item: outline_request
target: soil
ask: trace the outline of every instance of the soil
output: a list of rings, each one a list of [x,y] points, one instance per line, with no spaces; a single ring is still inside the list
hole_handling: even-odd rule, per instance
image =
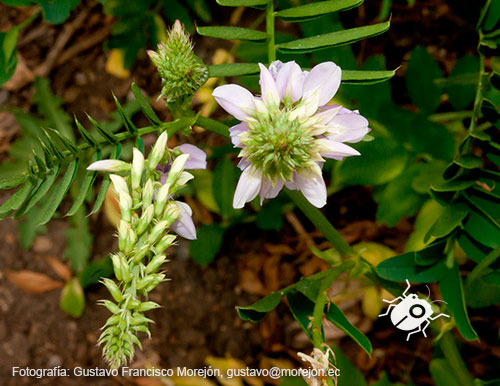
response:
[[[161,284],[150,297],[164,306],[148,314],[156,323],[151,326],[152,339],[143,339],[144,350],[137,352],[134,366],[188,367],[193,368],[203,367],[208,356],[238,358],[248,366],[257,367],[270,358],[289,361],[293,366],[300,366],[296,351],[310,352],[310,347],[284,304],[258,324],[246,323],[238,317],[234,306],[250,304],[265,294],[294,282],[302,275],[311,274],[325,268],[322,261],[310,255],[308,246],[312,242],[326,250],[327,244],[301,215],[288,212],[283,230],[276,232],[262,232],[253,225],[238,226],[226,233],[224,246],[214,261],[203,269],[187,258],[187,241],[171,250],[171,262],[165,266],[171,281]],[[151,384],[139,379],[113,378],[11,378],[12,366],[39,368],[107,367],[96,344],[99,331],[109,314],[96,300],[108,298],[108,292],[99,284],[86,289],[86,307],[82,318],[72,319],[59,309],[60,288],[34,295],[14,286],[7,278],[8,271],[27,270],[43,274],[57,281],[62,281],[46,261],[50,255],[62,261],[67,223],[61,218],[49,223],[47,234],[37,238],[30,251],[23,250],[18,241],[17,225],[11,219],[0,222],[1,247],[0,252],[0,385],[130,385]],[[73,23],[86,8],[89,16],[68,37],[68,44],[53,55],[60,59],[70,47],[81,44],[93,36],[102,36],[101,40],[69,57],[63,62],[46,63],[60,35],[69,34],[63,25],[51,26],[38,21],[20,34],[19,51],[28,69],[50,77],[52,90],[63,99],[65,110],[80,117],[85,111],[97,119],[105,119],[114,108],[111,90],[122,101],[126,99],[133,79],[151,96],[158,95],[159,81],[153,67],[143,54],[135,64],[130,79],[122,80],[109,75],[105,70],[107,55],[102,46],[110,29],[111,20],[101,14],[98,2],[90,1],[76,9],[68,22]],[[389,69],[403,64],[403,68],[394,81],[396,99],[407,104],[402,75],[407,54],[417,43],[427,46],[443,68],[449,71],[456,58],[474,49],[474,22],[464,16],[459,2],[431,1],[419,2],[411,9],[406,8],[406,1],[395,1],[391,31],[359,48],[361,57],[373,53],[385,53]],[[382,321],[371,322],[364,319],[358,298],[342,306],[350,319],[368,335],[375,349],[371,360],[355,343],[333,329],[333,340],[370,380],[377,380],[382,371],[388,372],[392,381],[403,381],[404,374],[411,375],[417,385],[433,385],[427,367],[432,355],[432,340],[419,337],[407,345]],[[349,242],[378,241],[401,253],[412,226],[411,221],[405,219],[392,229],[374,224],[375,206],[369,188],[347,188],[333,197],[325,211]],[[464,343],[463,358],[476,377],[490,374],[500,353],[484,343]],[[116,247],[114,232],[101,213],[91,218],[91,229],[94,235],[93,259],[104,257]],[[0,90],[0,102],[30,111],[33,90],[27,76],[14,88]],[[12,9],[0,4],[0,24],[2,31],[24,19],[34,11],[30,8]],[[359,14],[359,23],[373,22],[381,3],[368,1],[365,11]],[[484,336],[494,336],[499,326],[483,320],[472,311],[472,321],[485,331]],[[214,51],[214,41],[201,39],[196,42],[201,56],[209,59]],[[8,127],[0,122],[1,133],[10,132],[8,140],[13,140],[19,129],[11,122]],[[210,144],[220,141],[215,135],[199,134],[194,142],[202,140]],[[161,118],[169,119],[166,109],[160,104],[154,106]]]

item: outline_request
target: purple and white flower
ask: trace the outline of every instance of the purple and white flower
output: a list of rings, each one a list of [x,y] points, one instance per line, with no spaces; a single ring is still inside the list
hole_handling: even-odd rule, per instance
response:
[[[331,61],[316,65],[311,71],[302,71],[299,65],[293,61],[285,63],[276,60],[267,68],[260,63],[260,75],[261,97],[256,97],[243,87],[233,84],[218,86],[212,94],[221,107],[242,122],[230,128],[230,134],[233,145],[241,149],[239,155],[241,159],[238,166],[243,172],[238,183],[233,200],[233,207],[240,208],[260,194],[261,201],[276,197],[284,186],[292,190],[299,190],[315,207],[323,207],[326,203],[327,192],[321,169],[326,157],[342,161],[344,157],[360,155],[359,152],[345,143],[359,142],[369,132],[368,121],[357,112],[335,105],[327,105],[339,88],[341,80],[341,68]]]
[[[178,234],[178,235],[190,240],[194,240],[197,238],[195,225],[192,219],[192,210],[187,203],[175,201],[175,204],[180,208],[180,214],[177,220],[170,226],[172,230]],[[184,154],[189,154],[189,157],[184,164],[183,169],[193,170],[196,169],[205,169],[207,164],[206,159],[206,153],[194,145],[188,144],[183,144],[173,149],[178,150]],[[160,180],[163,185],[167,180],[168,175],[173,164],[169,163],[163,165],[161,164],[157,166],[156,170],[162,172]],[[182,172],[189,177],[184,177],[181,175],[180,179],[193,177],[187,172]]]

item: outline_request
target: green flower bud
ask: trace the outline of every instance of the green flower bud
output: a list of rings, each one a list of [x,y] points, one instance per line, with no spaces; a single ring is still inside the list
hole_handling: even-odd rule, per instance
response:
[[[129,195],[129,190],[127,186],[127,184],[124,178],[118,175],[110,174],[110,178],[113,184],[114,189],[118,196],[119,196],[123,193]]]
[[[120,312],[120,308],[114,303],[108,300],[102,300],[101,299],[100,304],[106,307],[111,313],[116,314]]]
[[[142,193],[142,203],[143,207],[148,207],[152,202],[154,191],[153,182],[149,179],[145,184]]]
[[[167,227],[172,223],[163,219],[162,221],[160,221],[155,225],[151,231],[147,240],[149,244],[154,244],[159,238],[163,233]]]
[[[111,254],[110,257],[112,261],[113,265],[114,272],[117,279],[121,281],[122,280],[121,269],[121,261],[119,256],[115,254]]]
[[[169,225],[175,221],[179,217],[180,213],[180,209],[178,205],[174,202],[170,202],[165,209],[163,217],[163,219],[168,221]]]
[[[105,285],[115,300],[115,301],[119,302],[122,300],[122,296],[121,292],[118,287],[111,279],[105,278],[101,280],[101,283]]]
[[[128,229],[130,228],[130,224],[127,222],[123,220],[121,220],[118,228],[119,248],[120,250],[124,251],[127,245]]]
[[[147,302],[140,303],[142,304],[138,307],[138,311],[143,312],[158,308],[160,307],[160,305],[156,303],[151,301],[147,301]]]
[[[149,251],[151,251],[151,246],[148,244],[142,246],[137,250],[136,250],[134,254],[133,261],[136,263],[140,262],[146,256]]]
[[[156,272],[158,269],[163,263],[167,261],[166,256],[164,255],[157,255],[153,257],[153,258],[146,267],[146,274],[150,274]]]
[[[165,152],[168,138],[168,134],[165,130],[158,138],[148,158],[149,166],[150,169],[155,169],[163,157]]]
[[[155,213],[155,209],[153,204],[150,204],[142,213],[141,217],[138,222],[135,229],[138,236],[140,236],[146,229],[151,222]]]
[[[140,152],[137,148],[133,148],[133,157],[131,175],[131,182],[132,190],[135,190],[139,187],[144,167],[144,157],[141,151]]]
[[[167,177],[166,184],[171,184],[171,185],[175,184],[177,180],[180,176],[183,171],[184,166],[186,162],[190,155],[186,153],[185,153],[175,158],[173,162],[170,170]]]
[[[158,191],[157,197],[154,204],[154,212],[155,216],[160,217],[163,211],[168,200],[169,191],[170,189],[170,184],[166,183],[166,184],[162,185]]]
[[[156,66],[161,77],[163,86],[161,96],[164,96],[167,102],[173,102],[180,99],[188,99],[205,83],[208,78],[208,67],[193,53],[193,46],[188,33],[185,30],[181,23],[177,20],[172,28],[168,33],[167,41],[159,44],[157,52],[149,50],[148,53],[152,61]]]
[[[131,222],[132,200],[131,196],[129,194],[122,191],[119,196],[119,205],[121,212],[121,216],[122,220],[124,220],[128,222]]]

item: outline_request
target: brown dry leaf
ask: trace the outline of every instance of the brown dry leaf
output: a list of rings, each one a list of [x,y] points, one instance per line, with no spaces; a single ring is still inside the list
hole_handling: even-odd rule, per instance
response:
[[[22,270],[20,271],[6,271],[7,278],[15,285],[23,290],[27,292],[34,293],[41,293],[53,290],[59,288],[63,287],[63,283],[59,281],[54,280],[48,276],[44,274],[26,270]]]
[[[247,269],[243,269],[240,274],[240,285],[243,290],[251,294],[259,295],[263,295],[267,294],[263,284],[262,283],[255,272]]]
[[[46,256],[45,259],[50,266],[59,277],[65,281],[69,281],[72,277],[72,273],[69,267],[54,256]]]
[[[280,256],[273,256],[268,258],[264,262],[263,270],[264,276],[264,280],[266,287],[270,291],[277,291],[280,287],[280,283],[279,279],[280,277],[279,273],[280,263]]]
[[[17,53],[18,61],[15,71],[12,77],[3,85],[7,90],[11,91],[15,91],[19,89],[32,82],[35,77],[32,71],[28,67],[23,57],[18,53]]]

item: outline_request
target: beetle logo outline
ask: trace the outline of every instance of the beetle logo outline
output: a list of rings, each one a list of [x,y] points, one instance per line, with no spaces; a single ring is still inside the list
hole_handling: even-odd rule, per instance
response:
[[[450,315],[441,313],[433,317],[433,311],[430,304],[442,300],[437,300],[430,302],[424,299],[421,299],[415,294],[406,295],[411,286],[407,278],[406,281],[407,287],[401,296],[398,297],[391,301],[385,299],[381,299],[385,302],[390,304],[385,313],[381,313],[378,317],[389,315],[392,323],[397,328],[404,331],[409,331],[406,341],[409,341],[410,336],[421,331],[426,338],[427,336],[425,331],[431,321],[443,316],[450,318]],[[393,305],[393,303],[399,300],[399,303]]]

